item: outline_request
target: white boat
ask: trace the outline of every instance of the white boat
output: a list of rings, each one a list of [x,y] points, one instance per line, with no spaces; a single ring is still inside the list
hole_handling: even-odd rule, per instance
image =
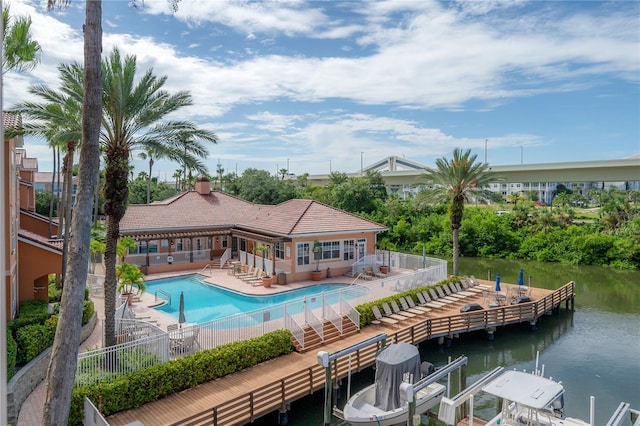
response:
[[[420,355],[417,347],[406,343],[389,344],[376,355],[376,372],[375,383],[354,394],[347,402],[343,410],[334,409],[334,414],[352,425],[361,426],[390,426],[407,422],[409,402],[400,390],[400,386],[403,382],[414,384],[421,380],[423,375],[427,375],[430,371],[421,371]],[[438,405],[445,392],[446,386],[433,382],[415,392],[415,413],[421,414]],[[431,364],[425,363],[421,370],[427,370],[426,366]]]
[[[486,426],[594,426],[595,398],[591,396],[591,409],[589,421],[564,416],[564,388],[561,382],[557,382],[549,378],[545,378],[537,368],[534,372],[516,371],[503,371],[503,367],[498,367],[467,389],[451,399],[443,397],[438,412],[438,419],[448,425],[458,424],[455,417],[456,408],[466,401],[471,400],[469,417],[473,419],[473,396],[480,391],[498,398],[503,409],[496,416],[487,422],[482,424]],[[606,426],[618,426],[624,424],[626,418],[630,418],[632,426],[640,426],[640,412],[632,409],[628,403],[622,403],[608,422]]]

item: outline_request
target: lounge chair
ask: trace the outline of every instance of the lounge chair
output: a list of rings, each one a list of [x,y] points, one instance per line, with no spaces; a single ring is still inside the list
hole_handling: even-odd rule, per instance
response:
[[[438,295],[434,289],[435,288],[429,288],[429,296],[430,294],[432,300],[441,303],[448,305],[453,303],[453,301],[449,299],[442,298]]]
[[[472,286],[469,278],[463,278],[461,281],[462,286],[465,291],[469,291],[474,293],[481,294],[483,290],[479,288]]]
[[[390,318],[392,318],[398,321],[403,321],[410,318],[408,315],[400,315],[393,312],[387,302],[383,302],[381,306],[384,312],[384,316]]]
[[[458,289],[452,284],[454,283],[448,283],[444,285],[444,292],[448,294],[446,295],[449,296],[454,297],[461,300],[467,298],[467,296],[463,294],[458,294]]]
[[[378,267],[376,267],[374,271],[374,273],[375,277],[380,278],[386,278],[387,276],[387,274],[386,273],[382,273]]]
[[[423,310],[425,308],[419,308],[415,305],[415,303],[413,307],[411,307],[406,299],[408,298],[403,296],[398,299],[398,300],[400,304],[400,308],[404,311],[412,313],[418,315],[426,315],[427,311]]]
[[[368,280],[372,280],[375,276],[372,267],[364,267],[362,271],[362,278]]]
[[[445,304],[438,302],[432,301],[428,294],[426,290],[419,292],[415,295],[418,297],[419,303],[420,306],[432,308],[437,309],[446,306]]]
[[[478,287],[478,288],[483,290],[490,291],[492,288],[489,286],[484,284],[480,284],[478,280],[474,277],[476,276],[471,275],[470,278],[470,280],[473,286]]]
[[[261,278],[262,274],[262,269],[260,268],[256,268],[253,274],[249,276],[245,277],[242,278],[242,280],[246,282],[250,282],[256,280],[257,278]]]
[[[434,290],[437,292],[439,302],[440,301],[447,301],[451,303],[457,303],[461,301],[457,298],[452,297],[446,295],[443,290],[440,286],[436,286]]]
[[[390,318],[383,316],[378,307],[379,306],[373,305],[372,307],[372,311],[376,319],[371,322],[375,323],[376,320],[378,325],[382,322],[383,322],[387,324],[392,325],[398,324],[398,321],[391,318]]]
[[[414,318],[418,315],[401,309],[400,308],[397,303],[396,300],[391,300],[390,304],[394,314],[405,316],[410,318]]]
[[[247,272],[235,274],[235,277],[238,278],[243,279],[241,278],[251,276],[255,273],[255,269],[253,265],[252,265],[248,268]]]
[[[428,314],[431,310],[430,308],[425,307],[416,305],[412,297],[411,296],[407,296],[404,298],[406,302],[410,308],[419,310],[423,312],[424,314]]]
[[[440,287],[444,292],[446,297],[452,297],[458,300],[461,300],[466,298],[466,296],[456,294],[456,292],[451,289],[449,285],[451,283],[446,283]]]
[[[461,283],[455,282],[457,283],[451,283],[451,287],[452,286],[457,290],[457,294],[460,294],[469,297],[474,297],[478,295],[474,292],[462,290]]]

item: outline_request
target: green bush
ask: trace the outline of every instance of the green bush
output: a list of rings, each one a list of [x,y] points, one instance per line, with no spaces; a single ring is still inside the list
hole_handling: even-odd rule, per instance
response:
[[[92,301],[85,300],[83,303],[83,308],[82,325],[86,325],[93,315],[95,311],[95,309],[94,305]]]
[[[7,382],[12,378],[15,373],[16,360],[17,356],[17,345],[11,333],[7,329]]]
[[[20,307],[19,315],[16,319],[8,321],[7,324],[8,329],[15,338],[18,329],[30,325],[34,325],[43,324],[48,318],[48,305],[46,301],[38,300],[24,302]]]
[[[17,357],[16,361],[20,365],[26,364],[50,346],[52,345],[55,335],[58,316],[53,316],[46,320],[44,324],[30,325],[20,328],[16,334],[16,342],[18,346]]]
[[[61,301],[62,293],[62,288],[58,288],[55,284],[56,283],[49,283],[48,288],[48,299],[50,303],[58,303]]]
[[[168,396],[175,393],[247,368],[263,362],[293,352],[293,347],[290,331],[280,330],[246,341],[236,342],[160,364],[116,378],[110,383],[77,387],[73,391],[69,424],[74,425],[82,424],[83,414],[83,399],[85,395],[96,404],[101,398],[103,414],[107,416],[124,410],[138,407],[142,405]]]

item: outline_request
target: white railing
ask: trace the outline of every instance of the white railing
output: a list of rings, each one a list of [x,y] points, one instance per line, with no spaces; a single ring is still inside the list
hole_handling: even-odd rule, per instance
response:
[[[84,417],[83,426],[109,426],[109,424],[106,420],[102,415],[98,408],[96,408],[86,395],[84,398]]]
[[[334,308],[329,304],[323,302],[323,319],[330,321],[339,332],[342,336],[343,330],[343,323],[342,318]]]
[[[303,349],[304,347],[304,331],[301,325],[297,323],[293,317],[287,315],[285,319],[286,324],[286,328],[289,329],[292,334],[292,337],[299,343]]]
[[[232,252],[230,248],[227,248],[223,254],[220,259],[220,268],[221,270],[224,266],[224,265],[231,257]]]
[[[309,325],[316,333],[320,337],[321,341],[324,341],[323,324],[321,320],[317,317],[312,309],[308,309],[305,305],[304,314],[305,324]]]
[[[318,312],[322,318],[330,321],[342,331],[342,316],[346,315],[359,328],[360,316],[355,306],[390,296],[399,292],[436,283],[447,277],[446,261],[431,259],[429,267],[406,274],[401,274],[356,285],[348,285],[336,290],[245,313],[241,313],[197,325],[199,331],[196,350],[207,350],[226,344],[258,337],[270,332],[283,329],[290,330],[295,340],[304,348],[304,336],[302,326],[307,322],[322,338],[323,334],[321,321],[313,311]],[[79,358],[77,379],[80,384],[101,379],[108,380],[115,376],[171,359],[168,334],[150,323],[151,330],[135,330],[134,338],[127,342],[108,348],[82,353]],[[132,335],[123,332],[129,323],[123,320],[118,323],[117,335]],[[105,372],[103,366],[114,359],[122,361],[115,364]],[[126,304],[117,309],[116,318],[122,318]],[[423,260],[414,256],[419,263]],[[134,321],[137,328],[140,321]]]

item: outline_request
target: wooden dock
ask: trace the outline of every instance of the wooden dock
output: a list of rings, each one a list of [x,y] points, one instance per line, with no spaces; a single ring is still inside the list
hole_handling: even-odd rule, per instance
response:
[[[125,411],[111,416],[107,419],[110,425],[125,425],[137,421],[145,425],[214,425],[218,426],[247,424],[262,416],[285,407],[292,402],[325,387],[324,368],[318,365],[316,350],[305,353],[293,353],[260,364],[256,366],[198,386],[155,402],[146,404],[139,408]],[[502,326],[525,322],[534,325],[541,316],[550,314],[565,302],[566,306],[572,305],[575,294],[575,282],[570,282],[556,290],[534,289],[532,296],[533,302],[520,305],[511,305],[461,314],[458,305],[448,309],[434,309],[429,314],[417,316],[393,326],[378,325],[366,327],[356,334],[324,346],[322,350],[332,353],[360,342],[381,333],[386,333],[391,341],[405,342],[415,344],[434,338],[452,338],[463,333],[479,330],[491,331]],[[372,344],[351,354],[351,372],[357,372],[374,364],[377,345]],[[346,377],[349,370],[349,357],[345,356],[335,361],[334,378]],[[482,295],[477,295],[478,301],[482,299]]]

